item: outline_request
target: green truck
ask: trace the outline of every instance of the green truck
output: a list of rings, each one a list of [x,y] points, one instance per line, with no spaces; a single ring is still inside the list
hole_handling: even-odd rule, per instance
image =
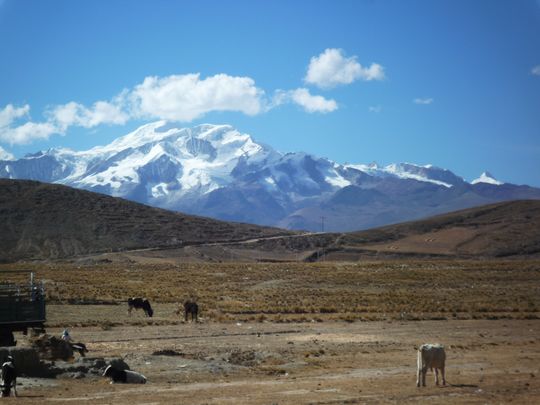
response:
[[[26,335],[29,329],[33,329],[39,331],[44,331],[44,326],[46,319],[46,313],[45,292],[42,282],[36,283],[34,279],[34,273],[30,271],[10,271],[2,270],[0,273],[3,279],[11,277],[19,281],[4,281],[0,280],[0,346],[15,346],[16,342],[14,338],[13,332],[19,331]],[[28,280],[21,281],[21,278]]]

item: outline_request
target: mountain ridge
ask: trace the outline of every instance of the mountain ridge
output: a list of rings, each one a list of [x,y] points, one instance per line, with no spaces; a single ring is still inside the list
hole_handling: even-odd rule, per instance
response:
[[[61,184],[110,195],[166,209],[231,221],[245,222],[292,229],[318,231],[323,216],[328,231],[351,231],[411,220],[473,206],[514,199],[540,199],[540,189],[500,182],[486,172],[470,183],[448,170],[431,165],[417,165],[410,163],[396,163],[381,167],[375,164],[341,164],[305,153],[280,153],[227,125],[204,124],[191,128],[180,128],[166,121],[158,121],[144,125],[104,146],[97,146],[86,151],[73,151],[65,148],[51,149],[14,160],[0,160],[0,178],[25,179]],[[364,197],[355,202],[352,189]],[[350,187],[348,200],[342,197]]]

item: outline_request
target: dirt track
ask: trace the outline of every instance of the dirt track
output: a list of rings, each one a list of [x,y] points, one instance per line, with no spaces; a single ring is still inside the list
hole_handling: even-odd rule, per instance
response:
[[[105,330],[93,327],[72,329],[72,334],[76,339],[87,343],[91,356],[109,357],[120,356],[135,370],[147,375],[147,385],[111,385],[103,378],[63,379],[49,380],[46,385],[40,386],[23,379],[17,403],[37,403],[148,404],[153,403],[188,404],[247,404],[410,403],[539,403],[540,396],[540,320],[452,320],[450,321],[277,323],[212,323],[151,326],[120,326]],[[428,376],[426,388],[415,388],[416,356],[414,346],[426,342],[441,342],[447,347],[447,387],[435,387],[432,372]],[[55,329],[48,332],[61,333]]]

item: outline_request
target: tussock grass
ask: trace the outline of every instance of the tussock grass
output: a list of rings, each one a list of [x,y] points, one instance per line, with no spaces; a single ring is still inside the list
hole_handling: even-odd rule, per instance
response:
[[[180,318],[174,313],[179,303],[190,297],[197,297],[204,321],[291,322],[318,322],[330,320],[340,320],[348,322],[378,320],[463,319],[537,319],[540,314],[540,261],[494,261],[412,261],[357,263],[335,263],[239,264],[223,263],[216,264],[190,263],[178,265],[101,265],[78,267],[68,264],[19,264],[0,267],[0,282],[9,275],[2,275],[2,269],[15,268],[31,269],[37,273],[37,278],[45,281],[49,306],[49,322],[62,322],[54,314],[61,306],[64,319],[83,319],[79,322],[112,327],[117,323],[162,323],[179,322]],[[156,316],[152,320],[144,319],[141,312],[129,318],[123,306],[130,296],[146,296],[155,307]]]

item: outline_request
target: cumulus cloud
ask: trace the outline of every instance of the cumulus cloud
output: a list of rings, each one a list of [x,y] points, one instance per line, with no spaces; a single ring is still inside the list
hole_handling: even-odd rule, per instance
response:
[[[307,113],[326,113],[334,111],[338,108],[337,102],[332,99],[327,99],[323,96],[310,94],[309,90],[305,88],[298,88],[298,89],[286,91],[277,91],[273,101],[273,106],[275,106],[287,103],[294,103],[302,107]]]
[[[157,77],[148,77],[140,84],[136,86],[129,97],[132,104],[132,111],[137,116],[154,118],[158,117],[178,121],[191,121],[213,111],[236,111],[251,115],[255,115],[261,112],[262,108],[264,92],[255,86],[254,80],[248,77],[235,77],[224,74],[220,74],[201,80],[199,74],[188,74],[184,75],[175,75],[161,78]]]
[[[52,124],[48,122],[39,123],[31,122],[27,122],[23,124],[15,127],[10,127],[0,128],[0,140],[12,144],[26,144],[39,139],[47,139],[51,134],[59,133],[57,128]]]
[[[86,128],[91,128],[103,124],[114,124],[119,125],[124,124],[129,120],[129,116],[127,112],[123,111],[121,106],[119,105],[104,101],[98,101],[89,108],[75,102],[70,102],[66,104],[53,107],[47,112],[48,120],[57,126],[60,132],[65,132],[71,126],[78,126]]]
[[[0,111],[0,128],[7,127],[12,124],[15,120],[28,115],[31,107],[27,104],[21,107],[15,107],[11,104],[9,104]]]
[[[346,57],[342,49],[329,48],[319,55],[311,58],[304,81],[309,84],[312,84],[325,89],[335,87],[339,85],[349,84],[359,79],[367,81],[376,80],[381,80],[385,78],[384,69],[380,64],[373,63],[368,67],[363,67],[357,60],[356,56],[350,57]]]
[[[540,76],[540,65],[538,65],[534,66],[531,70],[531,74],[535,75]]]
[[[32,122],[27,122],[18,126],[13,126],[18,120],[24,117],[28,117],[30,109],[30,105],[25,105],[21,107],[16,107],[11,104],[9,104],[0,111],[0,141],[12,144],[21,144],[28,143],[34,139],[46,138],[56,131],[55,130],[54,126],[48,123],[41,123],[37,124]]]
[[[426,105],[432,104],[434,101],[434,99],[432,98],[415,98],[413,101],[415,104]]]
[[[102,101],[98,101],[88,108],[79,103],[73,102],[49,108],[45,113],[47,120],[43,122],[38,122],[28,121],[16,126],[18,120],[29,117],[30,106],[15,107],[10,103],[0,111],[0,141],[12,144],[26,144],[38,139],[47,139],[54,134],[64,135],[69,127],[74,126],[78,126],[86,128],[91,128],[103,124],[125,124],[130,117],[120,106],[113,103]]]
[[[12,144],[23,144],[39,139],[46,139],[53,134],[63,135],[72,127],[92,128],[102,124],[121,125],[132,119],[164,119],[174,121],[189,122],[213,111],[233,111],[253,116],[267,111],[284,103],[294,103],[301,106],[308,113],[327,113],[338,109],[337,101],[312,94],[305,88],[277,92],[272,100],[268,99],[262,89],[258,88],[252,78],[219,74],[203,78],[197,73],[192,74],[174,75],[164,77],[150,76],[132,88],[124,90],[109,101],[97,101],[89,107],[74,101],[46,108],[43,122],[33,122],[29,117],[30,105],[16,107],[10,104],[0,111],[0,141]],[[24,118],[27,122],[21,123]]]

